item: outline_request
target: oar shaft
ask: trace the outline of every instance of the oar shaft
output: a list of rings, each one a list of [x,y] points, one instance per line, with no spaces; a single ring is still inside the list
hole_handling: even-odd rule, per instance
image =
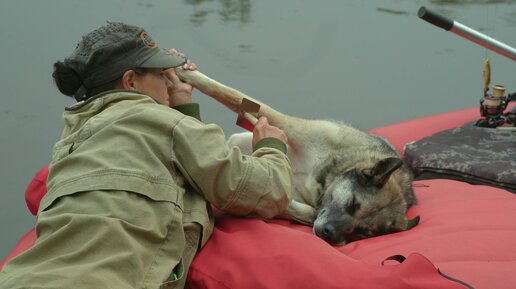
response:
[[[501,42],[456,21],[447,18],[428,9],[423,6],[418,10],[418,16],[422,19],[447,31],[449,31],[489,49],[514,61],[516,61],[516,49],[506,44]]]

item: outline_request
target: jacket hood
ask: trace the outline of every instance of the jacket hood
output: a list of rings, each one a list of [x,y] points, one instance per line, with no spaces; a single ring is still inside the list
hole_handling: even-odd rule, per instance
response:
[[[112,113],[107,113],[108,110],[116,104],[119,105],[135,106],[135,101],[141,103],[155,103],[156,105],[160,105],[153,99],[151,97],[141,93],[130,90],[111,90],[89,98],[88,100],[79,102],[66,108],[63,114],[64,126],[62,137],[69,135],[82,127],[93,118],[102,118],[103,121],[110,118],[116,118],[117,116],[116,112]]]

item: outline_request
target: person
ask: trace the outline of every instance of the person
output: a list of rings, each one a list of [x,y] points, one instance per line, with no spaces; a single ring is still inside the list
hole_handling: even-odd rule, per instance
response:
[[[63,116],[65,124],[61,138],[54,147],[47,184],[48,192],[41,201],[36,226],[38,240],[33,247],[8,262],[0,274],[0,288],[184,288],[191,259],[209,239],[214,223],[211,205],[225,212],[239,216],[273,217],[285,211],[291,199],[292,171],[286,152],[287,137],[279,128],[269,125],[266,118],[260,118],[253,131],[254,154],[245,157],[237,148],[228,148],[222,129],[216,125],[201,123],[198,104],[192,102],[192,86],[180,81],[174,69],[196,70],[197,66],[175,50],[163,51],[143,28],[122,23],[108,23],[84,36],[70,56],[54,64],[53,78],[57,87],[63,94],[74,97],[78,102],[66,108]]]

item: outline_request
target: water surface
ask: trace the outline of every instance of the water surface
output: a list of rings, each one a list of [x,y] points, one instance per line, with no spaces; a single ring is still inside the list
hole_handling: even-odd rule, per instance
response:
[[[511,92],[516,90],[515,63],[457,36],[430,25],[417,17],[417,10],[423,5],[510,45],[516,46],[516,1],[459,1],[415,0],[357,1],[330,0],[322,1],[295,0],[285,1],[263,0],[187,0],[183,1],[117,0],[109,1],[49,0],[45,1],[5,0],[0,2],[1,67],[0,142],[0,259],[8,253],[22,234],[34,225],[35,219],[27,211],[24,202],[24,190],[35,172],[50,160],[52,146],[59,137],[62,126],[61,114],[65,106],[74,102],[58,93],[51,80],[52,64],[68,55],[82,35],[110,20],[145,26],[162,47],[179,48],[198,64],[200,70],[220,81],[234,87],[287,113],[306,118],[325,118],[345,121],[365,130],[409,119],[478,105],[482,92],[482,60],[486,55],[492,60],[492,82],[504,84]],[[196,93],[194,98],[201,103],[203,120],[221,125],[228,135],[239,130],[234,124],[235,116],[210,99]]]

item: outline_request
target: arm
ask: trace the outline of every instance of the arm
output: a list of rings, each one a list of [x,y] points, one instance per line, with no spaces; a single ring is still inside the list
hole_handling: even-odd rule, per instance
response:
[[[176,165],[194,188],[205,196],[208,201],[220,209],[233,214],[240,215],[256,214],[262,217],[268,218],[273,217],[285,211],[291,199],[292,181],[292,170],[288,159],[285,154],[287,138],[284,132],[276,127],[269,125],[267,119],[262,116],[257,123],[253,132],[253,146],[255,150],[252,156],[245,156],[237,149],[228,149],[224,134],[220,128],[214,125],[207,125],[190,118],[183,119],[174,129],[173,140],[174,152],[178,161]],[[197,104],[192,103],[192,86],[180,81],[176,74],[175,69],[170,69],[168,77],[172,82],[172,86],[168,90],[171,107],[200,121],[199,109]],[[196,70],[196,65],[188,61],[182,68],[189,70]],[[171,53],[179,53],[173,49]]]
[[[173,132],[173,150],[178,161],[176,165],[192,186],[199,192],[205,196],[208,201],[220,209],[229,213],[237,215],[243,215],[256,214],[265,218],[271,218],[285,211],[291,199],[292,183],[292,170],[287,156],[280,149],[264,146],[256,149],[252,156],[242,155],[238,149],[227,147],[222,129],[215,125],[206,125],[194,119],[186,117],[178,123]]]

